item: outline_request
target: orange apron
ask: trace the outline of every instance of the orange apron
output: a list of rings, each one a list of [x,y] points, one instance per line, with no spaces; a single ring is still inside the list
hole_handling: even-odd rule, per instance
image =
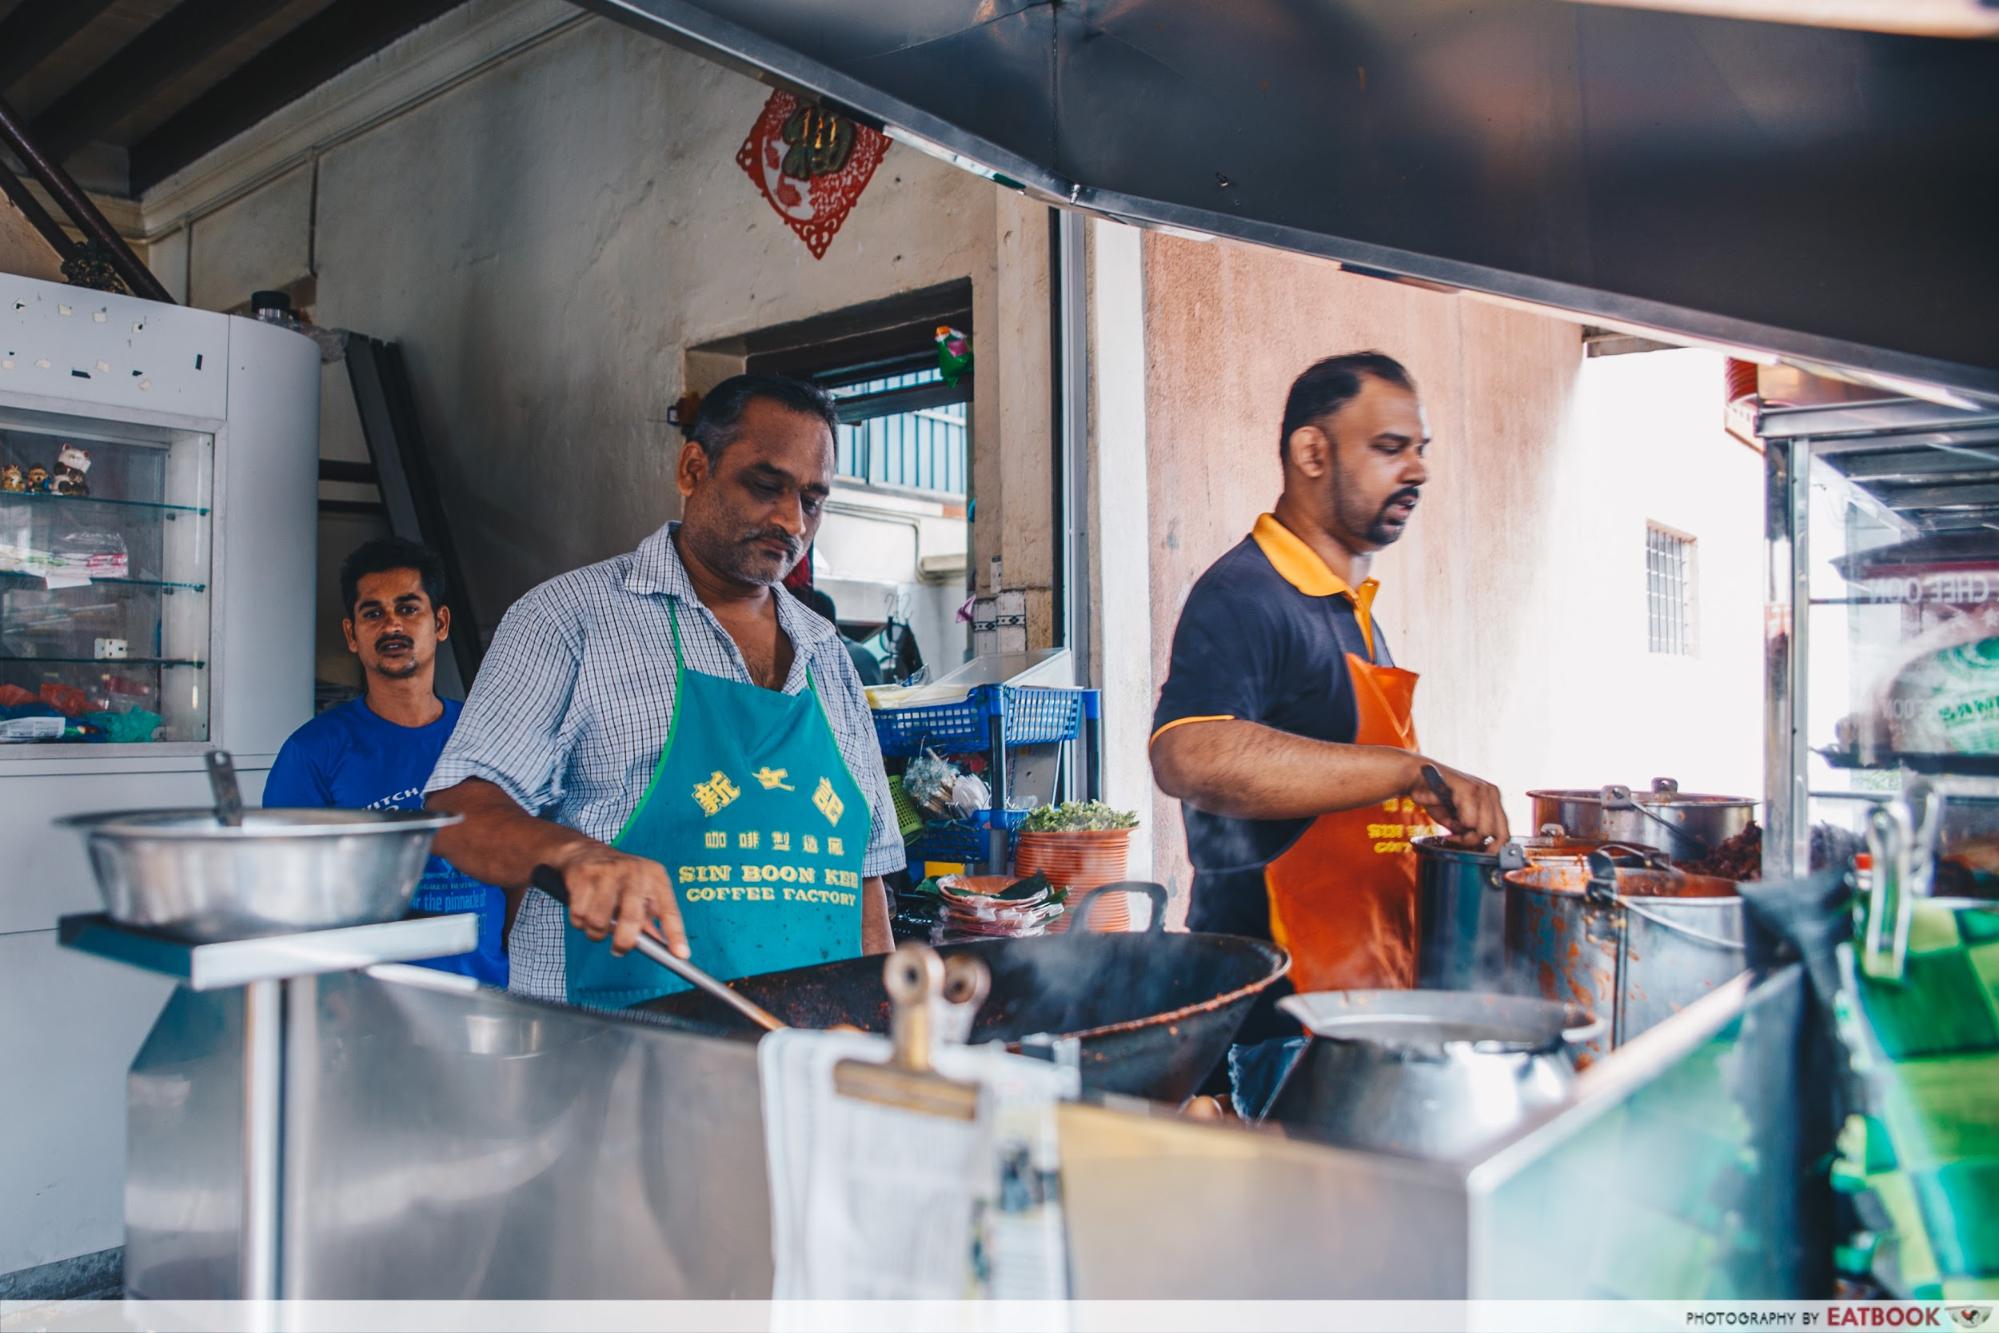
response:
[[[1413,801],[1399,796],[1386,802],[1318,816],[1299,839],[1265,869],[1272,938],[1292,955],[1291,983],[1299,991],[1414,987],[1416,976],[1416,859],[1410,840],[1431,830],[1430,822]],[[1357,710],[1356,744],[1417,748],[1411,711],[1418,673],[1374,663],[1351,651],[1345,654]]]

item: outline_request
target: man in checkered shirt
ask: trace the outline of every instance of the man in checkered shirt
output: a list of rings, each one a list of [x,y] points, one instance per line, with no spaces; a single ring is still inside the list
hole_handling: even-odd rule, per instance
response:
[[[509,944],[511,989],[544,998],[565,999],[564,910],[528,882],[538,865],[559,871],[571,902],[566,918],[595,942],[610,938],[613,955],[624,955],[648,926],[683,958],[689,949],[669,871],[659,862],[611,847],[641,802],[672,733],[675,703],[675,621],[686,670],[796,695],[810,684],[818,695],[842,760],[865,797],[873,819],[861,867],[861,949],[872,954],[891,948],[882,876],[906,864],[877,740],[856,670],[837,631],[780,586],[814,539],[835,466],[835,420],[831,401],[815,386],[776,377],[740,376],[719,385],[704,401],[676,471],[684,518],[661,528],[631,553],[565,574],[531,591],[509,610],[496,631],[455,731],[426,786],[429,806],[465,817],[439,834],[435,851],[471,876],[506,889],[514,917]]]

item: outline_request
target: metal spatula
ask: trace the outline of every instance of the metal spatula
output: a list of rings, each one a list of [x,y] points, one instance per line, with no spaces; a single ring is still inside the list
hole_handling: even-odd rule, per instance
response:
[[[656,939],[642,931],[635,946],[638,951],[684,980],[727,1004],[744,1017],[768,1031],[778,1031],[788,1026],[770,1012],[692,963],[674,955]],[[531,884],[567,908],[568,896],[561,873],[551,866],[536,866],[531,873]]]

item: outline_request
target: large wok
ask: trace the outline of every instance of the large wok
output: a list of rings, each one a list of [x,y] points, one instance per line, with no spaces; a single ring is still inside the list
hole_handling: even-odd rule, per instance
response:
[[[1159,885],[1123,883],[1104,888],[1145,892],[1152,899],[1151,928],[1144,934],[1082,932],[944,946],[940,954],[970,953],[987,963],[992,988],[972,1027],[971,1042],[1003,1040],[1012,1045],[1035,1033],[1078,1038],[1083,1088],[1179,1103],[1191,1095],[1222,1057],[1259,993],[1289,971],[1289,955],[1271,943],[1234,935],[1162,932],[1165,892]],[[859,958],[739,979],[729,984],[792,1026],[816,1028],[847,1024],[877,1033],[889,1030],[889,1008],[879,956]],[[751,1040],[762,1032],[723,1003],[699,991],[687,991],[635,1006],[633,1013],[683,1029]]]

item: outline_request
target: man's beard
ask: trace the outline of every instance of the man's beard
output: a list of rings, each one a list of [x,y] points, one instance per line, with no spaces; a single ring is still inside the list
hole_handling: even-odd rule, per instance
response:
[[[1396,524],[1387,518],[1387,512],[1402,502],[1420,502],[1422,489],[1415,486],[1404,486],[1380,504],[1372,514],[1353,514],[1343,492],[1333,495],[1333,502],[1339,511],[1339,521],[1345,530],[1362,535],[1370,546],[1393,546],[1409,528],[1409,519]],[[1412,509],[1409,518],[1416,518]]]
[[[797,565],[803,554],[803,544],[791,534],[779,528],[764,528],[749,531],[725,542],[711,544],[698,535],[695,540],[697,551],[711,568],[739,583],[756,586],[775,586]],[[785,548],[786,556],[775,565],[758,544],[763,542],[782,542]]]

